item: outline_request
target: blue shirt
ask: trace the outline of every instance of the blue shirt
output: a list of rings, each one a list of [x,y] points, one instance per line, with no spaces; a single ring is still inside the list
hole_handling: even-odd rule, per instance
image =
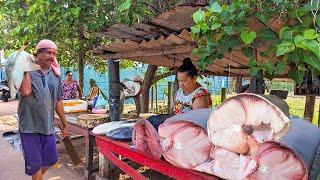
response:
[[[28,96],[20,96],[19,107],[18,105],[19,127],[19,131],[23,133],[38,133],[47,135],[54,134],[54,114],[57,101],[61,100],[61,78],[55,75],[51,68],[44,74],[40,70],[28,72],[30,73],[32,89],[32,94]]]

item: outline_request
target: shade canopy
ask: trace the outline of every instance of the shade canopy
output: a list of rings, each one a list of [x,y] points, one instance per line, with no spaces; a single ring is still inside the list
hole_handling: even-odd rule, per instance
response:
[[[95,53],[100,55],[105,59],[128,59],[140,62],[159,66],[172,67],[177,67],[181,65],[184,58],[189,56],[195,63],[199,57],[191,55],[192,49],[196,47],[196,43],[191,36],[190,27],[194,25],[192,18],[193,13],[200,8],[204,8],[204,5],[195,5],[193,6],[178,6],[157,16],[152,20],[135,24],[130,27],[123,24],[116,24],[112,26],[105,32],[101,32],[104,36],[113,37],[119,39],[120,41],[108,44],[94,50]],[[225,53],[223,59],[216,59],[213,64],[209,65],[205,71],[209,72],[214,75],[235,76],[249,76],[248,63],[249,62],[248,58],[235,47],[233,51]],[[253,18],[248,19],[248,25],[250,29],[255,31],[267,28],[276,34],[280,31],[281,23],[277,18],[271,19],[267,25]],[[256,55],[258,61],[265,62],[270,58],[274,58],[275,54],[269,54],[269,57],[261,57],[259,52],[266,51],[269,44],[267,43],[258,47]],[[278,77],[286,77],[286,73],[285,73]]]

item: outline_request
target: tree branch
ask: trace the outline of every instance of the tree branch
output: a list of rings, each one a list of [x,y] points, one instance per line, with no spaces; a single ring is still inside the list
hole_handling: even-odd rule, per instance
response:
[[[177,73],[177,70],[172,70],[170,71],[165,73],[157,76],[153,78],[152,83],[153,84],[162,79],[169,76],[174,75]]]

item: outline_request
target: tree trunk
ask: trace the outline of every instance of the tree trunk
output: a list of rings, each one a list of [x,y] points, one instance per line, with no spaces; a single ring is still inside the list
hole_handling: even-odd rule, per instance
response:
[[[149,91],[152,84],[152,81],[154,77],[156,71],[158,67],[159,66],[152,65],[148,65],[147,71],[145,75],[145,77],[142,84],[141,95],[141,111],[142,113],[146,113],[149,112]]]
[[[84,45],[86,40],[86,37],[84,35],[84,27],[82,23],[81,22],[78,26],[78,40],[79,44],[78,61],[78,66],[79,80],[79,84],[82,90],[82,94],[83,93],[83,89],[84,85],[83,82],[84,78],[84,74],[85,56],[86,50]],[[80,16],[81,18],[81,15]]]
[[[79,84],[83,92],[83,84],[84,70],[85,58],[85,54],[83,50],[79,52],[78,57],[78,68],[79,80]]]
[[[137,114],[138,116],[141,112],[141,104],[140,100],[141,102],[141,97],[139,93],[137,96],[133,97],[135,103]]]

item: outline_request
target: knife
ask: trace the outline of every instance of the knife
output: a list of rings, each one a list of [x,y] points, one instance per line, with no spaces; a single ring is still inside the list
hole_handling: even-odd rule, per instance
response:
[[[83,162],[81,160],[71,141],[69,137],[68,136],[64,138],[63,137],[63,142],[68,154],[72,161],[75,166]],[[58,125],[61,132],[62,132],[62,128],[60,124]]]

